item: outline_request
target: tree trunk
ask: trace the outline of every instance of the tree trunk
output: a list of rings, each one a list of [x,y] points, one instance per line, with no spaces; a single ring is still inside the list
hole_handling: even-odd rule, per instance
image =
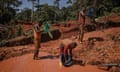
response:
[[[93,5],[94,11],[93,16],[96,17],[97,8],[97,4],[98,0],[94,0]]]
[[[39,5],[40,3],[39,4],[40,0],[38,0],[38,16],[37,17],[39,20],[40,16],[40,7]]]
[[[32,7],[31,18],[31,23],[33,23],[34,13],[34,1],[32,0]]]

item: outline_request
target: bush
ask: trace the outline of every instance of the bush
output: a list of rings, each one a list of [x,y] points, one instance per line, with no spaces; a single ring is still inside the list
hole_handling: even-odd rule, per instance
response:
[[[116,7],[112,9],[112,12],[117,13],[119,13],[120,11],[120,7]]]
[[[0,47],[5,46],[5,45],[7,42],[7,40],[2,40],[0,43]]]
[[[15,28],[16,26],[16,36],[21,36],[23,33],[22,29],[20,25],[16,25]]]

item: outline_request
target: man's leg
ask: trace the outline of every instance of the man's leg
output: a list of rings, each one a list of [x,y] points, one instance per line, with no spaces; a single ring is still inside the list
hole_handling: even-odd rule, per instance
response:
[[[67,64],[71,64],[72,60],[72,51],[73,50],[69,49],[66,55],[66,58],[65,63]]]
[[[84,33],[83,28],[82,26],[81,31],[81,36],[80,41],[83,42]]]
[[[81,37],[81,26],[80,24],[78,35],[78,41],[80,41]]]
[[[33,59],[35,60],[39,58],[38,57],[39,50],[34,50],[34,55]]]
[[[35,47],[33,59],[36,60],[34,59],[38,59],[38,57],[40,45],[39,39],[35,39],[34,42]]]
[[[69,49],[69,54],[72,60],[72,49]]]
[[[80,34],[79,39],[81,44],[83,41],[84,33],[83,29],[83,25],[81,25],[80,30]]]

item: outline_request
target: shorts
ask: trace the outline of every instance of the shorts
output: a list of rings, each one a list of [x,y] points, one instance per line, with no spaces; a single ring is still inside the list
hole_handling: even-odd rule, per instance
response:
[[[39,50],[40,46],[41,48],[40,43],[40,39],[34,39],[34,45],[36,50]]]

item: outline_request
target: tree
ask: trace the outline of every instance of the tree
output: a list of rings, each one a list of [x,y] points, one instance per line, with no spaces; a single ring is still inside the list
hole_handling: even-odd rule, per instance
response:
[[[56,22],[57,18],[57,14],[59,10],[59,4],[60,0],[54,0],[55,11],[54,18],[54,22]]]
[[[54,0],[55,7],[56,6],[59,10],[59,7],[60,3],[59,5],[60,0]]]
[[[27,1],[31,1],[32,5],[31,17],[31,23],[33,23],[34,19],[34,4],[36,3],[33,3],[37,0],[29,0]]]
[[[40,19],[44,21],[50,20],[53,21],[54,20],[55,8],[54,6],[50,6],[47,4],[42,4],[44,5],[40,5],[41,10],[40,14],[41,12],[40,16],[41,14]]]
[[[18,0],[0,0],[0,24],[6,24],[10,22],[10,21],[14,19],[16,13],[16,9],[15,11],[14,7],[17,7],[22,4],[22,2]]]
[[[72,0],[68,0],[67,3],[67,4],[71,4],[72,2]]]
[[[40,0],[37,0],[37,4],[38,2],[37,7],[38,14],[37,17],[39,20],[40,16]]]
[[[31,24],[33,22],[34,14],[34,1],[37,1],[35,0],[29,0],[27,1],[31,1],[32,5],[31,17]]]
[[[31,9],[25,8],[23,10],[16,15],[16,20],[25,21],[26,21],[30,22],[31,20]]]

